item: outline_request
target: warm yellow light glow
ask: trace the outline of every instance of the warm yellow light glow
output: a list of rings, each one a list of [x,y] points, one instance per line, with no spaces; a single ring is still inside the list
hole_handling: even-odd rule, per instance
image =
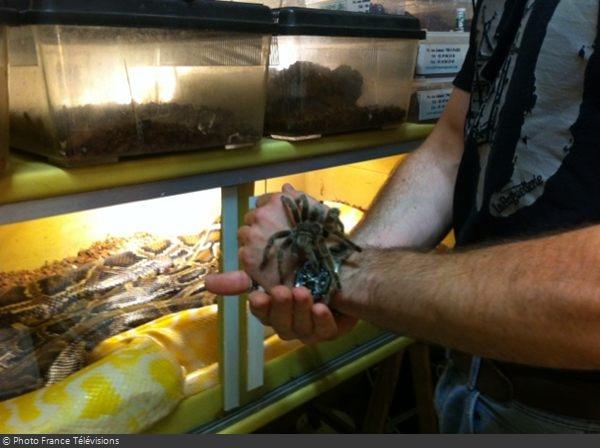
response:
[[[83,214],[80,222],[95,233],[98,229],[109,235],[128,235],[142,231],[166,237],[198,233],[202,229],[207,227],[220,216],[220,189],[215,189],[125,204],[93,210]]]
[[[76,101],[78,105],[114,103],[119,104],[129,104],[133,101],[137,103],[158,102],[170,102],[174,97],[177,85],[178,75],[188,73],[191,68],[143,66],[144,67],[118,68],[108,73],[102,73],[100,78],[87,80],[87,87]]]
[[[359,222],[362,218],[365,213],[357,208],[339,202],[331,201],[323,201],[329,207],[337,207],[340,211],[340,219],[344,225],[346,232],[350,232]]]
[[[137,232],[146,232],[165,237],[194,234],[199,232],[220,217],[220,188],[169,197],[137,202],[12,224],[0,226],[0,271],[13,271],[23,269],[34,269],[46,263],[77,255],[79,250],[90,247],[94,242],[102,241],[109,237],[128,237]]]
[[[300,43],[294,38],[286,36],[282,36],[275,39],[273,45],[277,47],[271,51],[277,51],[278,60],[275,68],[278,70],[282,70],[286,69],[291,65],[300,60]]]

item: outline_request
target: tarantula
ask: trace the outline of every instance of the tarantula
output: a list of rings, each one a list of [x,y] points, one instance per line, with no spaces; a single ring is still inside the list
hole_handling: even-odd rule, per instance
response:
[[[270,237],[264,250],[260,268],[264,269],[268,262],[271,249],[278,239],[284,239],[278,249],[277,254],[277,266],[281,284],[284,282],[283,259],[286,250],[290,249],[293,255],[302,257],[307,261],[296,276],[296,282],[301,279],[300,284],[305,284],[309,278],[311,284],[321,286],[316,289],[310,288],[313,292],[318,291],[320,297],[314,297],[327,302],[333,291],[341,289],[340,280],[335,268],[335,261],[352,250],[360,252],[361,248],[345,236],[343,223],[339,219],[339,209],[331,208],[325,213],[322,207],[310,207],[306,195],[301,195],[294,201],[286,196],[281,196],[281,200],[291,225],[291,229],[277,232]],[[327,238],[334,238],[340,243],[332,248],[327,245]]]

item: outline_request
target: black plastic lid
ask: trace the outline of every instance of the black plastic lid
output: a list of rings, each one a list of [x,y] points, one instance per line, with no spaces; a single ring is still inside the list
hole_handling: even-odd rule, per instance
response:
[[[263,5],[240,3],[229,1],[195,0],[27,0],[5,0],[8,4],[19,9],[20,24],[48,24],[106,26],[212,29],[252,32],[273,32],[274,26],[270,9]]]
[[[12,8],[4,7],[4,5],[0,0],[0,25],[9,24],[18,24],[18,11]]]
[[[304,8],[291,7],[273,10],[274,19],[277,23],[276,35],[306,35],[329,36],[366,37],[403,38],[412,39],[424,39],[426,34],[420,27],[420,21],[409,14],[399,15],[391,15]]]

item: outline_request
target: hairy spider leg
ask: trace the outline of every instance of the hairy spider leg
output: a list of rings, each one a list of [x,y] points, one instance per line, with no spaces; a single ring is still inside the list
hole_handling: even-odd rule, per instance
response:
[[[318,259],[312,246],[309,246],[305,247],[301,247],[304,252],[314,270],[318,270],[320,267],[320,263],[319,265]]]
[[[296,205],[289,197],[282,195],[281,200],[287,215],[290,222],[291,227],[295,227],[301,221],[300,214]]]
[[[324,223],[334,226],[336,230],[343,234],[345,233],[345,229],[343,224],[341,220],[339,219],[340,213],[339,209],[335,208],[332,208],[328,210],[327,214],[324,219]]]
[[[349,252],[353,250],[355,250],[348,245],[343,241],[335,245],[334,245],[329,248],[331,254],[334,259],[342,260],[349,256]]]
[[[301,211],[301,215],[302,221],[307,221],[309,216],[309,212],[310,208],[308,199],[307,199],[306,195],[302,194],[297,198],[296,202],[300,211]]]
[[[362,252],[362,248],[354,243],[350,240],[342,233],[336,230],[332,231],[331,230],[331,234],[341,240],[346,244],[352,248],[354,250],[358,252]]]
[[[318,244],[319,254],[321,257],[329,274],[331,279],[334,281],[337,288],[339,290],[341,289],[341,285],[339,277],[335,270],[334,262],[330,251],[323,239],[319,239],[317,243]]]
[[[285,230],[274,233],[269,239],[263,253],[263,258],[259,269],[264,269],[268,263],[268,259],[270,251],[276,240],[282,238],[288,237],[292,234],[292,230]]]
[[[316,206],[312,208],[310,213],[309,218],[310,221],[323,222],[324,220],[324,212],[322,208],[318,206]]]
[[[287,249],[293,244],[294,240],[292,236],[290,235],[283,241],[278,250],[277,255],[277,265],[280,283],[280,284],[284,284],[284,275],[282,267],[283,265],[283,257],[286,249]]]

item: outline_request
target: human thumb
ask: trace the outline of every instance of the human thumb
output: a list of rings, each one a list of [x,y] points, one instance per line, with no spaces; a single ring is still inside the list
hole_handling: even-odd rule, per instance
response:
[[[293,196],[297,195],[298,191],[289,183],[285,183],[282,188],[282,192]]]

